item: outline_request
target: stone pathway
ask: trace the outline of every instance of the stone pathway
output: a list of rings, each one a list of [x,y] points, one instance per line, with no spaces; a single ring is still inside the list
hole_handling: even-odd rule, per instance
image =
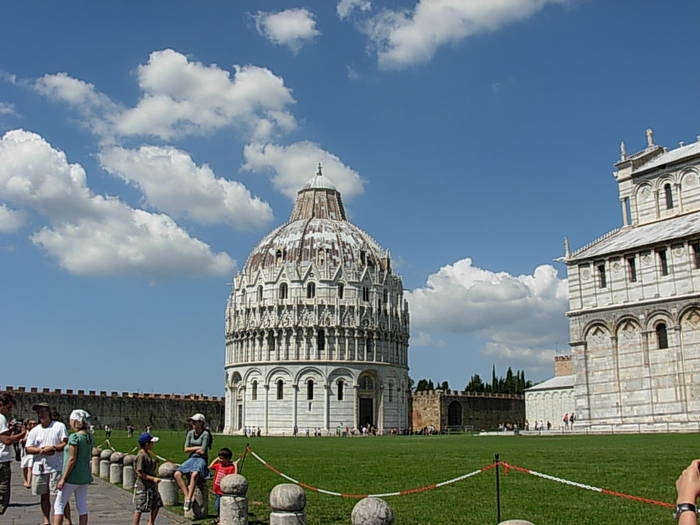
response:
[[[130,493],[99,479],[95,479],[89,490],[88,502],[89,506],[89,523],[101,525],[129,525],[132,519],[133,509]],[[42,519],[37,496],[32,496],[29,489],[24,488],[19,463],[12,461],[12,492],[10,505],[5,514],[0,517],[0,525],[41,525]],[[156,525],[173,525],[188,524],[192,522],[162,508],[156,521]],[[142,516],[141,523],[145,525],[148,521],[147,516]],[[75,508],[72,500],[71,509],[75,515]],[[77,515],[73,522],[77,523]]]

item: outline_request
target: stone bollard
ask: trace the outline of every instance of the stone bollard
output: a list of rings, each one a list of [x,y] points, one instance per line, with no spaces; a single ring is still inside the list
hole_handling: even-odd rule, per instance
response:
[[[134,464],[136,457],[135,455],[128,454],[123,457],[122,487],[126,490],[131,491],[134,487],[135,481],[135,477]]]
[[[108,480],[109,479],[110,463],[110,458],[113,452],[109,449],[105,449],[100,453],[99,476],[100,478]]]
[[[293,484],[279,484],[274,487],[270,494],[270,505],[272,509],[270,517],[269,525],[306,525],[306,516],[304,510],[306,499],[303,489],[297,485]]]
[[[354,507],[351,514],[351,521],[352,525],[392,525],[394,522],[394,516],[391,507],[384,501],[378,498],[373,497],[369,497],[360,500]]]
[[[92,448],[91,469],[91,474],[94,476],[99,476],[100,470],[99,471],[100,463],[100,455],[103,449],[97,448]]]
[[[114,452],[110,457],[110,462],[109,479],[110,483],[117,484],[122,483],[122,463],[124,456],[124,454],[120,452]]]
[[[500,522],[499,525],[534,525],[532,522],[524,520],[516,519],[512,519],[514,520],[509,520]]]
[[[159,466],[158,474],[162,481],[158,485],[158,490],[160,494],[162,501],[165,506],[173,506],[178,504],[178,489],[177,484],[173,477],[174,472],[177,468],[176,464],[169,462],[165,462]]]
[[[226,476],[221,480],[220,485],[223,494],[220,499],[220,525],[248,525],[248,501],[246,495],[248,487],[247,479],[243,476],[238,474],[231,474]]]
[[[194,492],[190,509],[184,512],[184,517],[188,519],[193,519],[193,520],[205,518],[208,516],[208,489],[206,481],[200,475],[197,479],[197,483]]]

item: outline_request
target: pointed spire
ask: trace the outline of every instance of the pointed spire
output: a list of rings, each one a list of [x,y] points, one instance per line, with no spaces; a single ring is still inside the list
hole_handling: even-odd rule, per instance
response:
[[[570,251],[570,247],[568,237],[564,237],[564,245],[565,257],[568,258],[569,258],[571,253]]]
[[[322,176],[322,166],[321,162],[319,162],[317,168],[317,176]]]
[[[627,159],[627,155],[626,146],[624,141],[621,141],[620,144],[620,160],[625,160]]]

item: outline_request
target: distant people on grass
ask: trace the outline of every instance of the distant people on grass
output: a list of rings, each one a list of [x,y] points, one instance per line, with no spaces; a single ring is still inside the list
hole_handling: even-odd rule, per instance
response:
[[[212,445],[213,441],[213,437],[206,425],[204,414],[196,413],[189,420],[192,428],[188,432],[185,440],[184,451],[189,454],[189,458],[181,465],[179,466],[174,475],[178,485],[183,494],[184,500],[183,510],[189,510],[190,509],[198,478],[208,479],[209,475],[208,464],[208,452]],[[190,474],[189,485],[186,484],[183,478],[184,474]]]
[[[225,476],[238,473],[238,459],[234,463],[232,460],[233,452],[228,448],[223,448],[218,451],[216,459],[209,465],[209,469],[214,470],[213,490],[215,497],[215,507],[217,514],[217,516],[220,515],[220,499],[223,492],[220,485],[221,481]]]
[[[568,429],[569,425],[569,414],[567,413],[565,413],[563,417],[563,424],[565,429]]]
[[[152,451],[154,444],[160,439],[147,432],[145,432],[140,435],[138,442],[140,448],[134,464],[134,470],[136,475],[133,498],[134,510],[132,525],[139,525],[142,513],[150,513],[148,525],[155,525],[155,521],[157,517],[159,510],[163,505],[157,486],[161,480],[157,476],[157,459]]]
[[[104,428],[106,439],[110,439],[112,434],[112,430],[111,426],[107,425],[105,425]]]
[[[11,493],[11,462],[13,458],[12,449],[14,445],[26,438],[26,430],[12,428],[8,425],[7,416],[10,415],[15,405],[14,397],[10,394],[4,392],[0,394],[0,515],[4,514],[9,505]]]
[[[132,424],[128,424],[126,428],[127,430],[127,436],[132,439],[135,428]]]
[[[551,430],[552,423],[551,425],[551,423],[548,419],[547,424],[547,429],[548,431]]]
[[[569,417],[570,428],[571,426],[572,430],[574,425],[575,419],[575,414],[573,413],[571,413]]]
[[[31,486],[32,494],[40,497],[41,509],[43,520],[42,525],[50,525],[51,501],[51,496],[56,495],[58,482],[61,478],[63,469],[63,451],[67,444],[68,437],[65,425],[61,422],[53,419],[50,406],[46,403],[37,403],[32,408],[37,414],[39,423],[27,435],[26,451],[34,455]],[[69,522],[71,521],[69,505],[66,505],[64,513]]]
[[[68,506],[71,495],[75,495],[75,502],[79,517],[79,525],[88,525],[88,505],[87,501],[88,487],[92,480],[90,461],[93,444],[93,436],[89,433],[88,420],[90,416],[85,410],[77,409],[72,411],[69,417],[69,424],[72,432],[68,438],[68,445],[64,449],[63,460],[64,468],[60,479],[57,484],[57,495],[54,504],[54,525],[63,525],[64,511]]]

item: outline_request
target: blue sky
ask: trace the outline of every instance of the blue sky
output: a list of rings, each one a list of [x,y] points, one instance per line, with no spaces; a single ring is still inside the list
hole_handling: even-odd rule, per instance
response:
[[[223,314],[231,279],[259,238],[289,217],[294,189],[312,175],[317,161],[342,190],[351,219],[390,249],[409,294],[412,314],[411,377],[445,380],[462,389],[471,373],[489,374],[492,366],[526,368],[534,380],[550,376],[552,355],[567,348],[565,268],[552,260],[561,255],[564,235],[575,248],[618,226],[621,220],[612,168],[624,139],[630,152],[643,148],[645,128],[653,127],[657,143],[670,147],[699,135],[698,3],[687,0],[662,5],[652,1],[552,0],[391,1],[225,2],[27,2],[6,5],[0,22],[0,344],[5,358],[0,385],[221,394],[223,378]]]

